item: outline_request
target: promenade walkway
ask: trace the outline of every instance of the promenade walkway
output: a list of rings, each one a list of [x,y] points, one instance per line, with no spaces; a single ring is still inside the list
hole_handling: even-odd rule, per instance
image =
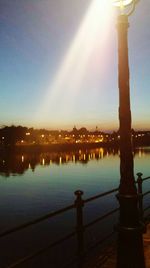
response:
[[[115,245],[114,247],[109,249],[106,253],[105,257],[104,257],[97,255],[95,259],[88,263],[88,266],[86,263],[86,268],[116,268],[116,250]],[[147,231],[143,236],[144,248],[145,260],[146,264],[146,268],[150,268],[150,223],[147,227]],[[101,263],[103,259],[104,263],[103,266]]]
[[[150,223],[147,227],[147,231],[145,235],[144,233],[143,241],[144,239],[144,249],[146,261],[146,268],[150,268]]]

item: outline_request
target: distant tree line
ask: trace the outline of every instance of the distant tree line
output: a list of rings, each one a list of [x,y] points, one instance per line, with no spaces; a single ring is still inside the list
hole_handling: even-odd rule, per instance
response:
[[[11,125],[13,126],[6,126],[0,129],[0,136],[1,144],[5,145],[9,145],[14,146],[18,140],[20,140],[24,139],[25,135],[25,134],[28,130],[28,128],[26,127],[19,126],[15,126]]]
[[[22,126],[17,126],[11,125],[13,126],[5,126],[0,128],[0,146],[7,147],[12,147],[19,144],[43,144],[60,143],[64,140],[66,142],[75,143],[79,141],[82,142],[97,142],[98,140],[106,144],[110,144],[119,145],[120,135],[119,131],[114,132],[110,133],[99,131],[97,127],[94,131],[90,131],[83,127],[78,130],[75,126],[71,131],[65,130],[56,130],[38,129],[30,128]],[[133,145],[137,146],[140,145],[150,146],[150,131],[134,131],[132,128],[132,137]],[[92,139],[93,136],[93,141]]]

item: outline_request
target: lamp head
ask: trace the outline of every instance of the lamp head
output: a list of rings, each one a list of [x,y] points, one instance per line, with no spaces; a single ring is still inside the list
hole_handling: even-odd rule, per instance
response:
[[[119,8],[125,7],[131,4],[133,4],[131,3],[135,0],[113,0],[113,5]]]
[[[125,14],[129,16],[130,15],[132,14],[135,8],[135,6],[139,0],[112,0],[114,6],[118,8],[120,10],[121,14]]]

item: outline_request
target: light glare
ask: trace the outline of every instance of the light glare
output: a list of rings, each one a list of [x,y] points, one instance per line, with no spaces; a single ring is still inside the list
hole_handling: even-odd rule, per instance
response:
[[[113,0],[113,5],[117,6],[118,7],[124,7],[131,4],[133,1],[134,0]]]
[[[111,1],[101,0],[94,0],[91,4],[85,15],[81,24],[61,65],[45,95],[42,105],[38,114],[38,120],[43,121],[43,119],[50,122],[52,119],[51,114],[55,114],[55,119],[61,121],[65,116],[65,120],[71,118],[71,112],[76,109],[76,97],[78,96],[79,92],[83,91],[86,76],[89,70],[89,63],[95,52],[97,47],[98,40],[100,39],[100,45],[98,53],[104,53],[103,50],[106,45],[106,39],[108,35],[109,31],[110,22],[112,18],[112,9]],[[100,67],[104,69],[104,65],[102,63]]]

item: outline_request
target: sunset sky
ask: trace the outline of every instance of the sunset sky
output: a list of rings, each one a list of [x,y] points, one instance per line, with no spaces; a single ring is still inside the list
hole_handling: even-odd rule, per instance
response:
[[[0,125],[9,125],[13,124],[17,125],[32,126],[38,128],[44,127],[51,129],[71,129],[75,124],[77,128],[82,126],[92,129],[96,127],[103,130],[112,130],[118,128],[118,94],[117,47],[116,13],[111,4],[111,0],[14,0],[0,0]],[[150,18],[150,0],[141,0],[138,4],[134,13],[130,18],[129,39],[130,77],[132,120],[134,129],[150,129]]]

